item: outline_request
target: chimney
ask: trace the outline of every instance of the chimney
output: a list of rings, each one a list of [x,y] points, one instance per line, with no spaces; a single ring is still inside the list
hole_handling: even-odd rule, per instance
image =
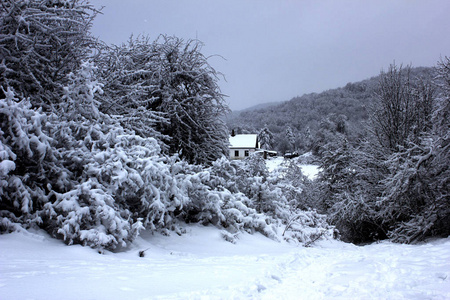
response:
[[[232,129],[231,136],[234,137],[235,135],[235,131],[236,130]]]

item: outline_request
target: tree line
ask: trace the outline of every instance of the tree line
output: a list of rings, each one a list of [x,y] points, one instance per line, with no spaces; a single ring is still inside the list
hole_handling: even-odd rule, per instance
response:
[[[295,151],[304,153],[310,151],[317,155],[320,147],[327,138],[337,130],[341,131],[345,129],[350,142],[355,143],[367,133],[362,125],[368,121],[370,112],[370,107],[376,99],[376,93],[380,76],[376,76],[359,82],[347,84],[343,87],[329,90],[319,93],[306,94],[284,102],[274,103],[265,107],[245,110],[229,113],[226,120],[228,127],[239,133],[258,133],[264,130],[269,131],[273,136],[272,150],[276,150],[282,154]],[[413,81],[419,79],[427,82],[436,76],[435,68],[427,67],[410,68],[410,76]]]
[[[237,125],[238,130],[260,132],[264,137],[272,136],[272,147],[283,153],[292,151],[311,152],[313,160],[322,167],[317,180],[306,187],[302,196],[309,207],[327,215],[328,221],[336,227],[344,240],[359,243],[389,238],[393,241],[411,243],[432,236],[446,236],[450,234],[450,204],[449,200],[450,162],[449,150],[450,74],[450,59],[444,56],[434,68],[415,68],[393,64],[378,76],[358,83],[349,83],[345,87],[316,94],[306,95],[281,104],[255,110],[248,110],[231,116],[228,120],[229,126]]]
[[[388,238],[393,241],[408,243],[424,239],[431,236],[448,236],[450,232],[450,204],[449,200],[450,162],[449,134],[450,125],[448,116],[450,111],[450,59],[446,57],[439,62],[436,68],[436,77],[429,81],[415,80],[411,75],[411,68],[393,65],[385,72],[381,73],[375,95],[375,100],[370,108],[369,120],[365,128],[366,135],[356,143],[350,143],[345,132],[337,134],[323,145],[320,150],[322,172],[320,173],[317,190],[321,210],[329,214],[330,221],[337,226],[347,240],[362,242]]]

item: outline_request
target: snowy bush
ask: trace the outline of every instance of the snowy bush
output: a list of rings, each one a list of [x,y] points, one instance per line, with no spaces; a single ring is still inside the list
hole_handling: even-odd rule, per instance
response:
[[[285,240],[299,242],[306,246],[310,245],[315,241],[319,239],[333,237],[334,227],[328,224],[326,215],[317,213],[314,209],[315,206],[314,201],[308,193],[314,183],[303,174],[300,166],[298,160],[294,159],[285,160],[279,168],[270,173],[268,180],[271,184],[278,192],[276,203],[276,210],[273,216],[279,221],[283,231],[282,235]]]
[[[173,212],[183,205],[186,200],[178,191],[169,160],[161,155],[161,149],[157,140],[150,138],[143,138],[123,128],[112,118],[99,112],[97,108],[99,102],[95,100],[95,94],[102,91],[92,76],[94,70],[91,64],[84,64],[80,71],[72,75],[72,85],[68,87],[60,112],[62,119],[54,127],[52,132],[59,143],[57,147],[63,163],[71,172],[73,182],[71,186],[66,185],[65,193],[55,193],[57,200],[45,206],[45,213],[50,223],[54,225],[53,234],[62,234],[69,243],[76,242],[98,247],[113,248],[117,246],[124,246],[135,238],[141,228],[155,230],[170,227],[173,222]],[[71,114],[73,110],[81,112],[78,114]]]
[[[235,184],[238,179],[235,175],[238,165],[224,158],[217,161],[210,167],[200,171],[198,166],[193,170],[194,166],[189,167],[195,172],[187,174],[184,186],[187,195],[190,200],[184,209],[185,220],[189,222],[199,222],[205,224],[212,224],[220,228],[223,228],[232,234],[242,231],[253,232],[258,231],[272,238],[276,238],[276,232],[269,225],[272,221],[270,217],[257,212],[253,205],[253,201],[247,197],[244,193],[238,191]]]
[[[240,223],[235,221],[229,228],[233,233],[237,224],[249,232],[258,231],[274,239],[279,239],[281,230],[285,229],[284,239],[295,240],[305,244],[310,242],[317,238],[328,236],[333,233],[333,228],[327,224],[325,216],[312,211],[308,211],[304,191],[304,187],[308,180],[301,172],[300,167],[294,162],[289,161],[284,165],[272,172],[268,172],[264,160],[257,156],[252,156],[245,160],[238,162],[232,162],[223,160],[215,162],[210,170],[218,170],[218,180],[213,175],[211,182],[218,182],[223,186],[224,182],[220,179],[225,177],[229,187],[236,189],[241,193],[241,201],[228,197],[222,210],[223,214],[227,216],[232,216],[234,220],[244,220]],[[234,193],[235,198],[240,194]]]
[[[238,179],[237,184],[238,190],[248,197],[251,201],[253,207],[260,213],[269,213],[275,211],[274,207],[276,199],[276,195],[274,195],[274,191],[270,188],[270,183],[268,180],[269,173],[264,160],[262,157],[256,155],[252,155],[241,162],[236,174]]]
[[[119,207],[105,188],[94,179],[90,179],[81,183],[68,192],[60,194],[54,192],[55,201],[45,204],[43,213],[48,220],[48,230],[55,236],[61,236],[69,244],[78,243],[97,248],[114,248],[118,245],[125,246],[136,237],[138,232],[142,227],[139,221],[134,224],[130,222],[130,212]]]
[[[47,122],[47,116],[39,111],[32,109],[29,101],[25,99],[21,100],[17,99],[13,91],[9,89],[4,92],[6,99],[0,99],[0,193],[1,200],[0,205],[0,217],[9,218],[11,222],[16,222],[26,224],[43,222],[37,212],[48,200],[48,195],[52,178],[64,177],[65,172],[56,166],[57,160],[51,145],[52,140],[46,133],[45,127]],[[8,230],[11,223],[4,221],[1,230]]]
[[[319,214],[314,211],[311,210],[307,211],[298,211],[294,214],[292,214],[285,227],[282,235],[285,240],[290,241],[299,242],[306,246],[309,246],[316,241],[322,238],[334,238],[335,233],[335,229],[327,223],[327,216]]]
[[[70,243],[74,242],[86,244],[97,247],[113,248],[117,246],[124,246],[135,238],[141,228],[153,230],[168,228],[173,224],[174,212],[182,207],[188,199],[177,190],[176,174],[172,174],[170,161],[161,156],[159,143],[151,138],[144,138],[128,133],[116,125],[92,124],[86,120],[82,123],[61,122],[61,128],[54,133],[64,141],[67,148],[60,150],[61,158],[65,166],[71,171],[73,184],[67,187],[64,193],[54,193],[56,200],[44,207],[44,212],[49,221],[54,227],[52,232],[63,235]]]
[[[308,186],[313,182],[303,174],[299,161],[296,159],[287,159],[278,168],[271,172],[269,179],[273,184],[275,184],[282,189],[283,195],[286,199],[287,204],[292,208],[306,210],[314,208],[315,204],[311,202],[311,198],[306,194]]]

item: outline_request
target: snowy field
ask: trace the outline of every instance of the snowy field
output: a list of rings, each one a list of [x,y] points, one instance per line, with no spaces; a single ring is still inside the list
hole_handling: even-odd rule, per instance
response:
[[[43,233],[16,233],[0,235],[0,299],[450,299],[450,238],[438,240],[422,245],[400,245],[387,242],[361,247],[336,241],[322,241],[310,248],[276,242],[259,235],[241,234],[236,245],[223,240],[216,228],[197,225],[187,227],[187,234],[180,236],[142,235],[131,248],[119,253],[106,252],[101,255],[95,250],[77,245],[69,247]],[[139,251],[146,249],[145,256],[139,257]]]

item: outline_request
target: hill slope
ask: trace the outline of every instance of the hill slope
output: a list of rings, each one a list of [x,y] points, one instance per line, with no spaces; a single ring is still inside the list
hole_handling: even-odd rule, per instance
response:
[[[258,132],[266,126],[275,135],[275,149],[283,152],[287,150],[285,133],[287,126],[291,127],[297,138],[296,145],[297,149],[306,151],[312,141],[309,141],[315,134],[324,118],[333,114],[337,116],[341,115],[345,116],[350,139],[357,139],[362,133],[363,124],[368,118],[368,109],[376,96],[376,90],[378,86],[379,75],[356,83],[349,83],[344,87],[328,90],[321,93],[306,94],[300,97],[296,97],[288,101],[261,108],[258,107],[230,114],[227,119],[227,124],[230,130],[234,128],[237,133]],[[435,68],[425,67],[411,68],[411,78],[419,78],[427,81],[434,77]]]

